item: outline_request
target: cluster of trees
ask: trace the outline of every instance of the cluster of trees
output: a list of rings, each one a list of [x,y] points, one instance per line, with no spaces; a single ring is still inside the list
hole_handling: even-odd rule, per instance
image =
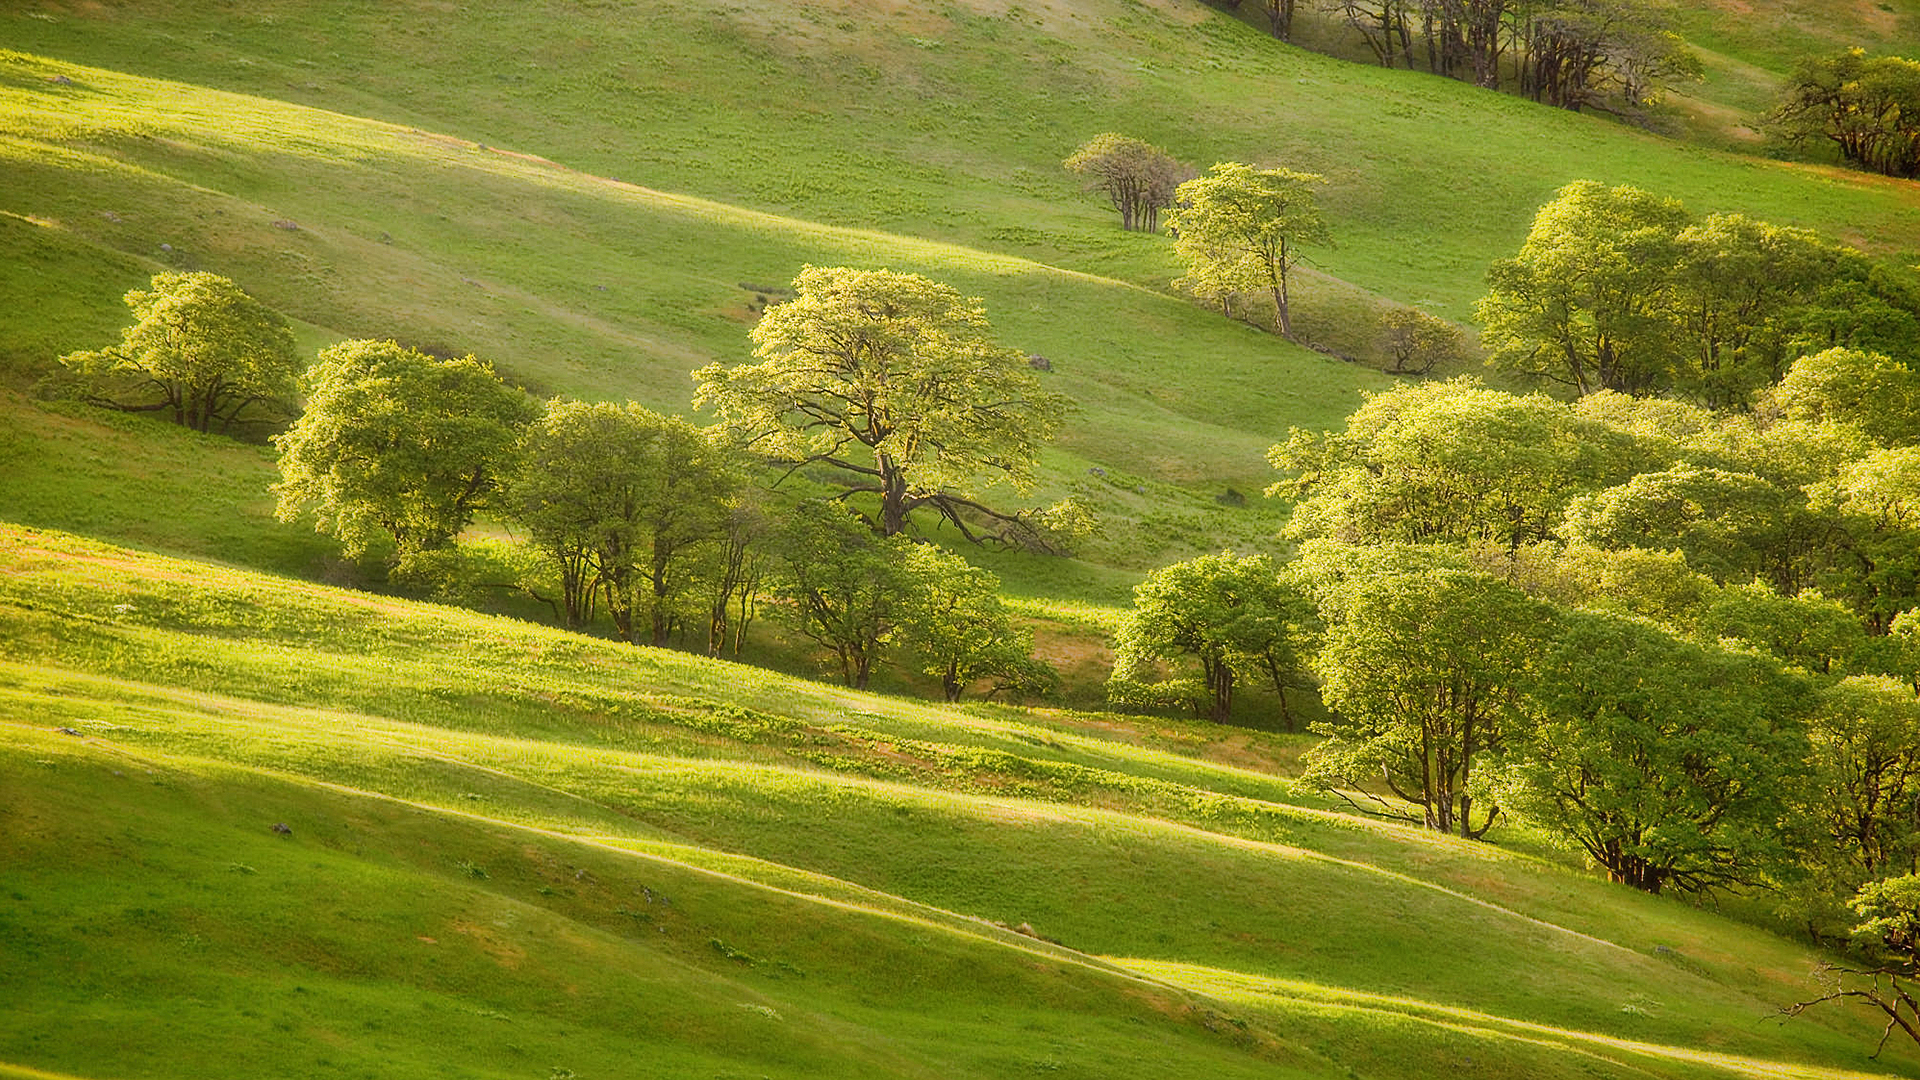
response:
[[[1092,189],[1104,192],[1121,216],[1124,229],[1151,232],[1159,230],[1159,213],[1172,205],[1178,185],[1193,177],[1193,169],[1156,146],[1128,136],[1110,132],[1095,136],[1062,162],[1067,170],[1088,177]]]
[[[1135,609],[1118,637],[1113,699],[1122,704],[1183,704],[1224,719],[1235,687],[1257,679],[1281,692],[1316,683],[1329,715],[1306,759],[1308,779],[1374,810],[1465,837],[1480,837],[1510,813],[1541,827],[1624,883],[1653,892],[1768,886],[1819,936],[1844,936],[1859,889],[1920,869],[1920,524],[1920,377],[1886,357],[1842,347],[1801,359],[1753,413],[1717,413],[1688,403],[1601,393],[1568,403],[1489,390],[1465,380],[1404,386],[1370,399],[1338,433],[1296,433],[1271,454],[1297,504],[1287,530],[1302,552],[1279,568],[1262,557],[1209,556],[1158,571],[1137,589]]]
[[[1631,187],[1580,181],[1564,187],[1538,213],[1517,256],[1496,262],[1489,271],[1490,291],[1476,307],[1483,343],[1494,366],[1567,386],[1582,394],[1608,390],[1636,396],[1670,395],[1718,408],[1749,408],[1757,391],[1780,380],[1796,357],[1841,345],[1906,356],[1920,349],[1920,292],[1856,250],[1831,243],[1806,230],[1776,226],[1733,213],[1696,218],[1677,202]]]
[[[1702,78],[1702,63],[1671,30],[1659,0],[1318,0],[1317,8],[1338,18],[1383,66],[1425,70],[1492,89],[1511,89],[1539,101],[1573,110],[1594,109],[1640,118],[1673,84]],[[1262,0],[1258,6],[1275,38],[1292,40],[1297,0]],[[1224,0],[1229,8],[1241,8],[1243,0]]]
[[[1288,529],[1307,546],[1288,576],[1313,599],[1318,628],[1308,650],[1332,719],[1308,775],[1353,797],[1408,807],[1427,825],[1474,837],[1509,810],[1552,831],[1621,881],[1652,891],[1750,883],[1780,887],[1818,933],[1839,933],[1847,899],[1872,880],[1915,871],[1920,844],[1920,649],[1920,540],[1920,378],[1884,356],[1838,348],[1800,361],[1757,413],[1720,414],[1682,403],[1596,393],[1572,404],[1489,391],[1463,381],[1404,387],[1369,400],[1340,433],[1295,435],[1272,453],[1299,505]]]
[[[1821,140],[1830,143],[1845,161],[1865,169],[1902,178],[1920,177],[1920,62],[1896,56],[1869,57],[1857,47],[1834,56],[1804,60],[1790,78],[1786,93],[1770,118],[1781,136],[1794,147]]]
[[[795,300],[770,310],[753,332],[755,363],[700,370],[698,395],[722,420],[709,430],[631,403],[537,402],[475,357],[438,358],[389,340],[342,341],[299,373],[286,323],[231,282],[209,274],[163,274],[127,297],[136,319],[117,348],[62,357],[74,393],[123,409],[162,411],[201,431],[247,422],[293,422],[271,440],[279,451],[278,516],[309,519],[354,558],[384,545],[394,577],[446,589],[491,574],[549,604],[563,624],[579,629],[604,614],[622,640],[662,645],[704,637],[708,653],[736,652],[761,600],[835,659],[847,684],[864,688],[879,663],[895,659],[939,681],[949,701],[977,683],[1038,693],[1053,679],[999,598],[997,579],[955,555],[907,536],[911,516],[923,507],[967,538],[1058,550],[1088,532],[1092,520],[1077,503],[1007,513],[979,501],[993,481],[1028,487],[1038,449],[1065,417],[1066,399],[1042,388],[1023,354],[996,344],[977,302],[915,274],[808,267],[795,282]],[[457,543],[481,511],[524,532],[526,545],[489,561]],[[783,496],[760,481],[768,466],[808,472],[818,498]]]

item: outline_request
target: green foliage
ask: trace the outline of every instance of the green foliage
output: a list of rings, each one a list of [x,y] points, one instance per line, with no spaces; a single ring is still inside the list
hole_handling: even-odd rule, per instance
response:
[[[1286,443],[1271,448],[1269,461],[1292,476],[1269,490],[1302,499],[1288,524],[1288,535],[1298,538],[1321,536],[1348,543],[1392,541],[1409,543],[1480,542],[1516,546],[1551,536],[1569,499],[1623,475],[1629,459],[1628,440],[1542,395],[1522,397],[1483,388],[1470,379],[1404,385],[1371,398],[1350,417],[1345,432],[1322,434],[1295,430]]]
[[[1920,443],[1920,377],[1906,366],[1880,354],[1848,348],[1834,348],[1796,359],[1776,391],[1775,400],[1786,417],[1813,423],[1825,421],[1850,425],[1881,445]]]
[[[1175,189],[1192,175],[1192,169],[1151,143],[1111,132],[1095,136],[1062,162],[1067,171],[1090,177],[1094,187],[1105,192],[1121,216],[1124,229],[1156,232],[1160,211],[1173,205]]]
[[[236,423],[273,422],[291,411],[297,366],[292,333],[284,319],[225,278],[212,273],[167,273],[155,274],[148,289],[130,291],[123,297],[136,322],[122,331],[121,344],[98,351],[71,353],[60,357],[88,402],[130,412],[166,412],[173,422],[200,432],[232,430]]]
[[[1565,613],[1527,686],[1527,722],[1499,773],[1498,790],[1504,804],[1585,853],[1614,880],[1654,893],[1670,887],[1692,892],[1761,880],[1785,855],[1777,827],[1787,803],[1789,779],[1806,753],[1807,688],[1769,661],[1696,645],[1642,621],[1599,613]]]
[[[1283,720],[1291,727],[1285,692],[1303,687],[1313,619],[1312,607],[1300,592],[1282,581],[1272,561],[1265,555],[1240,556],[1225,551],[1160,568],[1134,588],[1134,606],[1115,634],[1114,665],[1109,685],[1110,698],[1119,704],[1154,706],[1166,702],[1193,703],[1196,711],[1219,723],[1230,718],[1236,684],[1256,680],[1269,682],[1280,701]],[[1156,663],[1193,660],[1201,666],[1203,692],[1197,699],[1185,679],[1157,680],[1146,677]]]
[[[1381,317],[1380,334],[1382,351],[1393,360],[1392,371],[1427,375],[1438,365],[1456,363],[1464,354],[1464,338],[1459,328],[1416,308],[1393,308]]]
[[[1327,626],[1325,643],[1315,662],[1323,697],[1337,718],[1313,728],[1327,739],[1307,753],[1305,780],[1353,800],[1368,798],[1385,812],[1399,816],[1399,808],[1368,788],[1377,781],[1414,808],[1415,820],[1434,830],[1475,838],[1483,836],[1501,814],[1482,773],[1491,760],[1523,733],[1518,700],[1548,609],[1511,586],[1481,572],[1409,567],[1358,574],[1314,595]]]
[[[518,470],[507,485],[505,509],[558,566],[567,625],[577,627],[590,619],[596,589],[623,640],[635,641],[635,607],[645,616],[652,645],[664,645],[690,588],[695,547],[720,541],[726,533],[731,503],[744,482],[730,453],[684,419],[659,415],[632,402],[624,406],[555,400],[527,431]]]
[[[914,585],[909,562],[915,543],[905,536],[875,535],[868,526],[836,502],[804,502],[782,521],[773,542],[784,571],[776,589],[786,604],[780,611],[792,627],[835,655],[844,685],[865,690],[875,666],[890,649],[913,601]]]
[[[1806,585],[1805,555],[1823,538],[1827,525],[1806,507],[1802,494],[1751,474],[1682,463],[1660,471],[1639,473],[1624,483],[1568,501],[1562,532],[1571,542],[1615,549],[1640,547],[1681,551],[1691,566],[1721,583],[1739,583],[1760,575],[1784,592]]]
[[[520,429],[534,418],[536,406],[523,392],[505,385],[489,366],[473,358],[438,360],[390,341],[352,341],[325,349],[304,379],[307,409],[290,430],[274,439],[280,453],[277,515],[287,522],[311,512],[318,530],[336,536],[350,555],[362,554],[380,531],[392,536],[401,557],[447,545],[469,522],[511,464]]]
[[[994,690],[1009,689],[1022,694],[1045,694],[1058,682],[1051,669],[1033,659],[1032,631],[1013,626],[1010,611],[999,595],[1000,581],[993,573],[974,567],[957,555],[930,544],[914,544],[906,552],[906,578],[910,589],[904,597],[899,633],[923,673],[939,679],[946,701],[956,702],[968,687],[983,679],[995,680]]]
[[[982,309],[951,288],[914,274],[810,266],[794,281],[795,299],[771,308],[752,331],[757,363],[730,367],[714,364],[695,373],[699,386],[694,403],[712,407],[741,444],[790,466],[823,465],[847,476],[846,491],[880,497],[876,525],[890,537],[904,531],[911,511],[928,505],[972,539],[968,516],[989,518],[989,533],[1015,542],[1033,533],[1017,517],[989,510],[972,498],[983,483],[1001,479],[1023,491],[1032,485],[1038,448],[1053,436],[1067,412],[1067,399],[1044,389],[1021,353],[995,344]]]
[[[1332,238],[1319,209],[1314,187],[1325,182],[1323,176],[1284,169],[1260,169],[1238,162],[1215,163],[1207,175],[1180,184],[1175,195],[1176,208],[1169,218],[1169,228],[1176,233],[1175,250],[1187,271],[1175,284],[1201,296],[1226,303],[1231,294],[1265,286],[1271,293],[1281,336],[1292,339],[1289,284],[1291,271],[1304,256],[1300,247],[1329,244]]]
[[[1874,878],[1912,866],[1920,845],[1920,827],[1911,810],[1920,794],[1920,703],[1909,686],[1881,676],[1851,676],[1823,688],[1808,726],[1809,745],[1808,774],[1798,789],[1804,802],[1803,814],[1813,833],[1803,849],[1820,889],[1842,899]]]
[[[1859,167],[1891,176],[1912,178],[1920,174],[1920,62],[1896,56],[1869,57],[1863,49],[1852,48],[1833,56],[1803,60],[1792,73],[1785,96],[1770,117],[1785,140],[1796,147],[1819,139],[1831,144],[1843,160]]]
[[[1716,214],[1696,222],[1679,203],[1626,185],[1610,189],[1591,180],[1565,186],[1538,213],[1517,257],[1496,262],[1488,271],[1489,292],[1475,307],[1492,364],[1527,378],[1561,383],[1585,394],[1604,389],[1636,396],[1672,393],[1711,407],[1746,407],[1757,391],[1779,380],[1800,351],[1851,340],[1860,326],[1881,320],[1875,305],[1893,314],[1911,302],[1881,283],[1859,253],[1826,242],[1808,230],[1778,227],[1740,215]]]
[[[1699,624],[1702,639],[1740,642],[1804,672],[1819,675],[1839,675],[1855,669],[1855,659],[1866,645],[1866,632],[1856,614],[1846,606],[1812,591],[1784,597],[1759,580],[1722,590],[1703,611]]]

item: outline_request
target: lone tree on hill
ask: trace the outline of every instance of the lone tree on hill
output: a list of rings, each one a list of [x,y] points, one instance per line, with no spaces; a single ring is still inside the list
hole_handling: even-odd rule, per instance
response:
[[[123,297],[136,318],[117,346],[61,356],[60,362],[80,377],[87,402],[127,412],[170,412],[173,422],[200,432],[228,431],[236,421],[277,419],[290,412],[298,366],[292,334],[285,320],[226,278],[203,272],[154,275],[148,290],[132,290]]]
[[[308,408],[291,429],[274,440],[280,451],[277,517],[290,521],[311,508],[318,530],[336,535],[349,555],[360,555],[378,532],[391,534],[400,558],[449,545],[509,466],[522,428],[534,418],[537,405],[522,391],[505,385],[490,366],[475,359],[436,360],[390,341],[348,341],[324,350],[305,378]]]
[[[1171,205],[1177,186],[1192,175],[1193,170],[1161,149],[1138,139],[1110,132],[1095,136],[1062,163],[1067,170],[1093,178],[1091,188],[1105,192],[1121,215],[1124,229],[1157,232],[1159,212]]]
[[[841,501],[857,495],[878,496],[878,515],[868,520],[886,536],[900,534],[914,510],[929,506],[969,539],[1047,545],[1045,528],[1036,515],[994,511],[974,498],[982,483],[1003,480],[1022,490],[1030,486],[1039,445],[1053,436],[1068,409],[1065,397],[1042,389],[1024,354],[995,344],[982,309],[950,287],[913,274],[808,266],[795,281],[796,299],[770,308],[751,334],[757,363],[732,366],[712,365],[698,371],[695,404],[714,406],[722,424],[747,447],[791,468],[823,466],[846,476]]]
[[[1255,279],[1270,289],[1281,335],[1292,340],[1288,273],[1301,260],[1300,246],[1327,243],[1331,238],[1320,216],[1313,188],[1325,182],[1321,176],[1282,169],[1257,169],[1238,162],[1217,163],[1207,176],[1181,183],[1176,192],[1176,205],[1168,224],[1176,234],[1176,251],[1187,265],[1187,274],[1177,282],[1205,296],[1223,296]]]

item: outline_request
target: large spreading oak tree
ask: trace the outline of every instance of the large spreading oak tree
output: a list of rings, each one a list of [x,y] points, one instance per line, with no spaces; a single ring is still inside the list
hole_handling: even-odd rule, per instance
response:
[[[899,535],[916,509],[931,508],[971,540],[991,537],[1010,542],[1045,542],[1033,516],[995,510],[978,501],[982,487],[1001,480],[1022,491],[1030,486],[1039,446],[1053,436],[1068,409],[1065,397],[1043,390],[1024,354],[997,344],[979,302],[917,274],[809,266],[795,279],[795,299],[770,308],[752,331],[755,363],[709,366],[697,372],[696,406],[709,406],[744,446],[794,470],[819,465],[843,477],[841,501],[872,495],[879,505],[869,519],[884,535]]]

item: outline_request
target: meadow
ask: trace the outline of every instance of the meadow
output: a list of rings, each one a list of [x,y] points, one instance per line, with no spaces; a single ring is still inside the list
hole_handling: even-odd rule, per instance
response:
[[[790,1076],[1837,1077],[1920,1074],[1920,1056],[1897,1044],[1873,1060],[1874,1017],[1841,1007],[1782,1021],[1825,956],[1769,929],[1765,903],[1732,897],[1728,911],[1612,887],[1523,827],[1478,845],[1364,817],[1292,780],[1311,737],[1097,711],[1107,641],[1143,572],[1205,550],[1282,550],[1264,451],[1292,428],[1334,429],[1368,392],[1385,389],[1373,320],[1411,304],[1459,322],[1557,187],[1587,177],[1821,230],[1899,266],[1920,259],[1920,198],[1912,184],[1722,150],[1792,61],[1848,30],[1901,41],[1909,0],[1824,19],[1796,0],[1755,0],[1752,20],[1688,16],[1711,72],[1680,141],[1437,79],[1287,48],[1198,0],[511,2],[428,4],[28,0],[0,11],[0,1062],[5,1078]],[[747,356],[749,326],[807,263],[915,270],[980,298],[1002,341],[1047,361],[1046,383],[1078,405],[1030,497],[1084,499],[1104,524],[1074,559],[978,551],[1069,684],[1064,701],[1041,709],[855,693],[795,677],[818,669],[789,643],[757,642],[759,668],[643,648],[378,592],[385,569],[272,514],[272,449],[37,397],[57,354],[111,342],[126,316],[118,297],[164,268],[227,274],[292,319],[303,352],[357,336],[480,355],[529,391],[687,411],[694,368]],[[1306,349],[1177,296],[1167,238],[1126,233],[1059,161],[1106,129],[1150,139],[1196,165],[1233,158],[1324,173],[1333,246],[1315,251],[1298,302]]]

